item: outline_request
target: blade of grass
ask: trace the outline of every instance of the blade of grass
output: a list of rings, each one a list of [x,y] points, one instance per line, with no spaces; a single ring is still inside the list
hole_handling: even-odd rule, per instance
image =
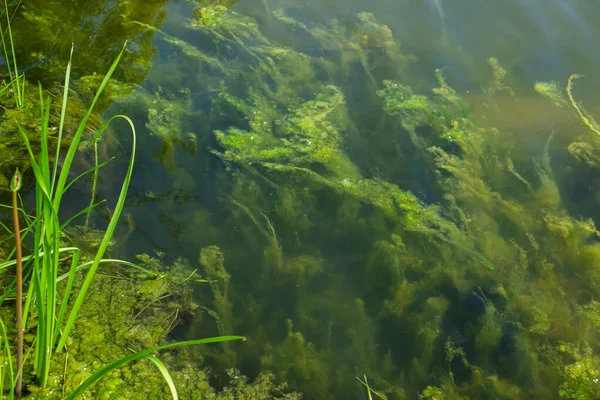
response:
[[[72,43],[71,48],[69,59],[66,69],[66,73],[65,77],[63,98],[59,126],[57,141],[58,144],[56,149],[55,160],[53,171],[51,187],[51,191],[54,192],[57,176],[58,166],[58,162],[60,154],[60,144],[62,141],[63,132],[64,128],[64,124],[67,107],[69,86],[70,81],[70,77],[72,62],[74,47],[74,43]]]
[[[89,173],[99,169],[106,165],[115,159],[115,157],[111,157],[110,159],[87,170],[76,177],[65,186],[64,191],[65,192],[67,192],[70,187],[77,181],[81,178]]]
[[[67,274],[69,278],[67,282],[67,286],[64,293],[59,313],[58,313],[56,325],[59,329],[56,329],[53,334],[52,342],[55,343],[57,339],[58,333],[62,325],[63,319],[67,309],[68,302],[76,275],[76,271],[78,260],[79,262],[80,251],[76,251],[73,255],[71,262],[71,267],[69,273]]]
[[[7,25],[8,37],[0,25],[0,40],[2,43],[6,64],[10,79],[10,83],[12,88],[16,105],[19,109],[23,107],[23,98],[21,92],[21,86],[19,82],[20,78],[18,72],[11,27],[8,9],[8,1],[4,0],[5,10],[4,12]],[[11,65],[7,44],[7,39],[10,43],[13,65]]]
[[[8,396],[8,399],[11,400],[14,398],[14,394],[13,389],[15,387],[14,374],[12,362],[12,358],[10,350],[10,347],[7,334],[6,327],[2,319],[0,317],[0,327],[2,334],[2,343],[3,341],[2,351],[5,355],[5,359],[8,365],[8,374],[10,381],[10,388]],[[2,387],[4,382],[2,381]]]
[[[119,197],[115,206],[113,214],[92,264],[80,289],[62,333],[57,347],[57,351],[61,351],[73,326],[75,319],[87,292],[97,268],[109,244],[116,227],[118,220],[123,209],[132,175],[135,157],[136,145],[136,136],[134,124],[128,116],[120,115],[110,119],[105,125],[118,117],[127,121],[130,126],[132,134],[132,148],[128,168],[124,179]],[[65,187],[59,183],[59,188]]]
[[[0,264],[0,270],[16,265],[16,260],[12,260]],[[76,247],[65,247],[59,249],[59,253],[72,252],[77,251],[80,249]],[[30,255],[22,258],[22,261],[28,261],[34,258],[36,256],[34,255]],[[46,254],[42,251],[38,252],[39,257],[42,257]]]
[[[149,355],[145,357],[153,362],[157,367],[163,376],[164,379],[167,383],[169,387],[173,400],[178,400],[178,393],[176,389],[175,384],[166,367],[159,358],[153,355]]]
[[[80,395],[88,388],[94,384],[111,371],[131,361],[142,359],[158,351],[168,349],[186,346],[222,342],[237,340],[245,340],[245,338],[241,336],[224,336],[220,337],[216,337],[180,342],[159,346],[138,352],[110,363],[101,368],[89,377],[76,388],[65,400],[71,400],[75,399]]]
[[[94,204],[97,184],[98,176],[98,140],[94,138],[93,142],[94,154],[94,160],[95,166],[93,175],[93,179],[91,191],[90,206]],[[89,225],[90,213],[89,211],[86,215],[85,224],[85,228],[87,229]]]
[[[106,200],[102,200],[94,204],[91,204],[87,207],[77,213],[70,218],[64,223],[60,226],[61,231],[67,226],[69,225],[71,221],[80,216],[89,212],[97,206],[106,202]]]
[[[382,400],[387,400],[387,396],[385,396],[385,394],[380,393],[371,388],[368,382],[366,374],[364,376],[364,381],[357,377],[355,378],[367,389],[369,400],[373,400],[372,394],[374,394],[379,398]]]
[[[19,79],[19,75],[14,45],[14,41],[12,33],[10,18],[8,10],[8,2],[9,1],[5,0],[5,8],[7,23],[8,31],[10,42],[11,50],[13,57],[12,56],[15,77],[16,83],[17,92],[17,97],[19,100],[19,107],[23,108],[24,104],[24,92],[20,86]],[[7,61],[8,64],[8,58]],[[24,91],[24,85],[23,88]]]
[[[61,201],[65,186],[72,163],[80,141],[84,132],[88,120],[97,102],[115,70],[126,48],[126,41],[121,50],[105,76],[90,106],[81,121],[77,130],[73,136],[72,141],[65,157],[62,168],[60,173],[55,191],[54,202],[56,209]]]
[[[154,272],[144,268],[138,265],[127,261],[116,259],[102,259],[99,264],[112,264],[110,263],[127,266],[133,268],[157,278],[158,274]],[[94,263],[94,261],[90,261],[80,265],[76,267],[76,272],[86,268]],[[65,273],[57,278],[57,283],[69,277],[69,273]]]

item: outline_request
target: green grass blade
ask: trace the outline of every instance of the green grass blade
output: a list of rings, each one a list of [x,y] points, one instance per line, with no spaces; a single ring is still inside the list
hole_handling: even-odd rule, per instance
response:
[[[115,264],[127,266],[133,268],[150,275],[155,278],[159,275],[154,272],[144,268],[138,265],[127,261],[116,259],[102,259],[99,264]],[[82,270],[92,265],[95,261],[91,261],[77,266],[76,271]],[[57,278],[57,283],[69,277],[69,273],[65,273]]]
[[[70,77],[72,62],[74,47],[74,43],[72,43],[69,59],[67,66],[66,71],[64,86],[64,91],[61,112],[58,134],[57,141],[57,145],[55,157],[55,161],[53,171],[51,188],[52,192],[54,192],[57,176],[58,166],[58,162],[60,155],[60,146],[62,139],[63,134],[65,117],[67,108],[69,86],[70,82]]]
[[[160,346],[138,352],[110,363],[101,368],[89,377],[76,388],[65,400],[71,400],[75,399],[80,395],[88,388],[94,384],[107,374],[113,370],[120,367],[126,363],[144,358],[158,351],[168,349],[186,346],[193,345],[223,342],[238,340],[245,340],[245,338],[241,336],[224,336],[218,337],[179,342]]]
[[[84,132],[88,120],[97,102],[115,70],[125,50],[126,42],[110,68],[97,91],[92,103],[85,114],[76,132],[73,136],[72,141],[65,157],[56,187],[54,200],[55,208],[58,208],[64,191],[64,189],[72,163],[80,141]]]
[[[0,317],[0,327],[2,335],[2,351],[0,354],[3,354],[8,366],[8,374],[10,381],[10,388],[9,392],[8,399],[14,399],[14,393],[13,389],[16,383],[14,379],[15,375],[13,369],[12,358],[10,350],[10,346],[7,334],[6,327],[2,319]],[[4,381],[0,382],[3,387]],[[3,394],[0,392],[0,396]]]
[[[91,191],[90,205],[94,204],[96,193],[97,184],[98,178],[98,168],[95,168],[93,175],[93,179]],[[95,167],[99,166],[98,165],[98,140],[94,139],[93,143],[94,153],[94,161]],[[84,226],[87,228],[89,225],[90,213],[87,213]]]
[[[59,254],[65,253],[66,252],[70,252],[79,251],[79,248],[75,247],[64,247],[59,249]],[[16,260],[12,260],[0,264],[0,270],[16,265]],[[24,263],[29,260],[35,257],[37,255],[33,254],[35,255],[31,255],[23,257],[22,260]],[[46,254],[43,250],[36,254],[41,258]]]
[[[46,200],[52,202],[51,197],[49,189],[45,184],[44,174],[42,170],[36,161],[35,153],[33,151],[26,133],[17,120],[16,122],[19,132],[29,154],[32,167],[36,179],[36,183],[39,185],[43,195],[44,195]],[[40,209],[36,211],[41,211]],[[39,213],[35,215],[40,215]]]
[[[168,371],[166,367],[159,358],[153,355],[148,355],[146,358],[153,362],[157,367],[163,376],[169,387],[173,400],[178,400],[178,394],[173,380]]]
[[[379,399],[383,400],[387,400],[387,396],[385,394],[378,392],[371,388],[368,382],[367,377],[368,376],[364,375],[364,381],[357,377],[356,378],[367,390],[369,400],[373,400],[372,394],[375,394]]]
[[[81,178],[89,173],[97,170],[101,168],[109,163],[115,159],[115,157],[111,157],[110,159],[87,170],[76,177],[65,186],[63,193],[67,192],[70,187],[77,181]]]
[[[87,213],[98,206],[99,205],[105,202],[106,202],[106,200],[102,200],[85,208],[74,215],[61,225],[60,228],[61,231],[67,226],[69,225],[71,221],[79,216],[80,216]]]
[[[30,284],[28,288],[27,295],[24,307],[23,308],[23,327],[24,331],[27,331],[28,316],[32,301],[34,297],[33,293],[34,287]],[[30,276],[27,276],[25,281],[29,281],[31,274],[28,275]]]
[[[76,271],[77,265],[79,261],[80,251],[76,251],[73,255],[71,262],[71,267],[68,276],[67,286],[64,292],[63,298],[61,304],[60,310],[58,315],[56,325],[59,328],[54,331],[52,342],[55,343],[57,339],[59,330],[62,325],[63,319],[65,314],[66,314],[68,302],[76,275]]]
[[[94,167],[93,180],[91,192],[90,205],[94,204],[95,199],[98,176],[98,142],[100,138],[113,119],[120,117],[116,114],[103,124],[99,130],[93,138],[94,156]],[[90,213],[87,213],[85,221],[85,225],[86,229],[89,225]]]
[[[63,331],[57,347],[57,351],[61,351],[66,341],[69,333],[72,328],[79,310],[82,304],[97,268],[109,244],[124,206],[128,190],[132,175],[135,157],[136,147],[136,136],[134,124],[129,117],[122,115],[111,118],[111,121],[117,117],[123,118],[129,123],[132,133],[132,148],[128,168],[124,179],[119,197],[115,206],[113,214],[92,264],[80,289]],[[59,188],[61,187],[59,181]]]
[[[21,89],[19,82],[18,70],[16,67],[16,59],[14,51],[14,45],[12,39],[12,31],[11,31],[7,0],[5,0],[5,15],[7,23],[8,33],[8,38],[0,23],[0,39],[2,46],[10,79],[10,83],[17,108],[22,108],[22,98],[20,93]],[[14,73],[10,60],[7,44],[7,40],[10,41],[10,45],[13,57],[14,64]]]
[[[12,34],[11,24],[8,9],[8,2],[9,1],[5,0],[5,8],[7,23],[8,32],[11,49],[14,72],[16,83],[16,95],[18,99],[17,107],[22,108],[24,104],[24,92],[21,91],[21,87],[19,81],[19,75],[14,44],[14,40]],[[7,64],[9,64],[9,58],[6,59]]]
[[[45,108],[44,105],[43,92],[41,84],[38,85],[40,100],[40,113],[41,117],[40,122],[40,152],[38,156],[38,164],[42,171],[45,181],[46,186],[48,186],[50,177],[49,170],[50,167],[48,145],[48,129],[50,109],[50,102],[48,101]]]
[[[0,88],[0,96],[2,96],[10,90],[11,86],[10,84],[5,84],[3,80],[3,82],[4,86]]]

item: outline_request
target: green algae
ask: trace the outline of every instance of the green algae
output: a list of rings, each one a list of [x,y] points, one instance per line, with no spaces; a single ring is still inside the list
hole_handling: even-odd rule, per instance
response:
[[[128,277],[116,267],[110,267],[100,275],[93,285],[81,311],[79,323],[73,333],[64,355],[56,355],[51,365],[49,387],[44,390],[31,383],[26,388],[29,394],[23,398],[63,398],[63,393],[69,393],[97,369],[111,361],[130,354],[131,350],[142,349],[165,343],[168,334],[182,319],[200,318],[200,306],[192,301],[193,291],[206,289],[206,284],[198,284],[194,278],[197,270],[184,260],[177,260],[168,267],[158,258],[140,254],[139,258],[145,268],[162,272],[157,278],[144,279]],[[262,374],[252,382],[234,370],[229,371],[229,384],[220,393],[210,386],[211,372],[198,367],[202,360],[187,357],[183,350],[170,353],[161,354],[162,361],[168,365],[180,396],[191,399],[234,400],[244,395],[259,399],[265,398],[297,399],[298,395],[293,393],[283,394],[285,386],[273,384],[273,375]],[[168,388],[151,363],[144,360],[116,370],[104,377],[101,384],[94,386],[86,392],[86,396],[99,399],[125,398],[138,399],[161,399],[169,396]],[[32,336],[28,335],[25,342],[31,344]],[[3,315],[11,314],[8,310]]]
[[[338,58],[333,60],[340,74],[346,79],[350,76],[353,64],[359,63],[373,85],[378,85],[375,75],[379,69],[393,68],[395,73],[402,73],[406,70],[407,64],[412,58],[402,52],[400,44],[394,37],[391,30],[386,26],[377,22],[373,13],[363,12],[357,15],[357,21],[353,22],[334,20],[330,27],[324,28],[319,27],[313,30],[313,34],[319,41],[324,50],[336,53]]]
[[[216,180],[223,209],[195,209],[185,224],[185,243],[201,249],[198,267],[211,298],[200,305],[191,300],[189,268],[181,273],[145,256],[142,260],[167,277],[143,282],[127,282],[132,290],[113,289],[117,295],[138,291],[144,300],[126,307],[147,308],[132,322],[112,314],[116,324],[132,327],[127,346],[160,343],[178,313],[194,319],[190,332],[248,330],[249,340],[244,349],[231,346],[182,353],[194,363],[209,359],[214,368],[244,366],[254,374],[265,372],[252,384],[231,372],[232,385],[217,395],[207,384],[208,375],[187,363],[173,377],[188,379],[180,388],[190,398],[269,398],[271,390],[282,398],[297,398],[297,394],[285,394],[272,380],[287,381],[290,388],[316,399],[348,398],[360,388],[348,383],[368,370],[369,381],[390,399],[406,399],[417,393],[424,399],[502,398],[596,398],[597,347],[584,344],[597,342],[600,255],[594,223],[586,216],[574,217],[564,202],[564,194],[550,160],[550,142],[534,157],[515,150],[517,133],[481,126],[458,90],[453,89],[440,70],[431,72],[439,84],[430,92],[421,91],[404,75],[409,59],[388,29],[366,13],[317,27],[296,20],[283,9],[274,10],[272,16],[283,25],[308,34],[330,57],[291,47],[262,32],[255,20],[212,6],[197,8],[185,32],[206,39],[205,44],[188,42],[150,27],[149,22],[130,23],[158,35],[181,59],[181,66],[164,65],[174,72],[146,91],[138,91],[120,103],[141,110],[148,132],[161,142],[158,159],[171,168],[201,147],[195,139],[210,136],[215,140],[202,142],[220,162]],[[119,392],[135,376],[148,380],[149,393],[168,393],[149,364],[113,377],[99,391],[97,396],[134,396],[133,391]],[[375,137],[381,141],[402,172],[367,167],[352,142],[367,143]],[[565,149],[583,170],[597,168],[596,139],[582,136]],[[491,103],[501,93],[518,96],[505,82],[508,74],[496,59],[489,59],[493,79],[483,90]],[[359,121],[356,85],[374,100],[371,135]],[[568,113],[573,111],[559,85],[538,83],[535,89]],[[207,128],[187,129],[197,92],[212,98],[200,121]],[[403,172],[421,170],[431,186],[428,200],[401,178]],[[192,81],[193,95],[177,87],[192,65],[194,74],[219,78]],[[193,172],[170,172],[179,186],[195,187]],[[97,331],[87,345],[96,346],[111,335]],[[176,152],[177,146],[185,150],[189,133],[193,151]],[[225,230],[236,232],[234,243],[227,242]],[[106,320],[93,319],[89,327],[109,324]],[[218,223],[210,212],[225,214]]]
[[[582,332],[565,325],[575,319],[585,325],[594,318],[581,319],[565,293],[578,297],[579,289],[569,283],[569,271],[576,271],[592,292],[597,292],[595,245],[588,243],[597,230],[587,221],[575,219],[565,211],[547,154],[529,161],[510,151],[515,140],[511,133],[479,126],[464,98],[445,79],[441,70],[432,72],[439,84],[431,93],[420,93],[403,79],[408,56],[401,55],[399,45],[390,42],[391,32],[364,13],[353,21],[312,28],[278,9],[272,14],[282,25],[310,33],[321,48],[339,57],[328,60],[292,49],[261,33],[253,19],[229,13],[219,14],[216,23],[190,25],[217,46],[197,46],[163,35],[182,55],[200,63],[200,71],[214,71],[221,80],[197,83],[200,93],[213,93],[209,115],[217,145],[211,151],[222,160],[226,172],[219,177],[230,212],[225,227],[246,223],[241,233],[247,247],[257,250],[256,293],[241,294],[232,268],[213,283],[213,291],[228,300],[213,310],[230,328],[248,326],[256,332],[250,343],[255,350],[241,350],[236,360],[258,359],[259,369],[276,372],[280,378],[314,398],[332,398],[349,393],[344,380],[366,368],[375,385],[391,399],[407,398],[409,390],[418,390],[423,398],[475,398],[487,395],[515,399],[541,395],[558,388],[561,379],[537,352],[547,340],[580,341]],[[439,200],[429,205],[386,173],[383,177],[358,165],[348,143],[361,137],[348,85],[359,73],[363,79],[357,83],[381,103],[375,118],[394,140],[405,138],[418,150],[413,158],[429,175]],[[311,242],[309,236],[315,233],[353,241],[353,234],[366,241],[344,255],[324,255],[330,249]],[[483,92],[491,99],[502,93],[516,94],[504,83],[507,73],[497,60],[489,59],[493,79]],[[588,167],[594,164],[593,148],[578,145],[571,148]],[[219,250],[233,263],[246,259],[233,246]],[[401,339],[375,342],[373,337],[400,330]],[[348,283],[356,275],[365,281],[361,290]],[[236,305],[251,304],[251,316],[236,310]],[[452,335],[466,345],[444,346]],[[348,280],[327,272],[334,270],[349,274]],[[504,365],[521,365],[518,376]],[[319,68],[331,79],[317,78]],[[503,350],[508,340],[517,350]],[[287,335],[270,334],[279,332],[287,325]],[[239,54],[247,63],[241,63],[232,55]],[[523,380],[539,383],[523,387]],[[481,312],[468,311],[468,307],[479,307]]]

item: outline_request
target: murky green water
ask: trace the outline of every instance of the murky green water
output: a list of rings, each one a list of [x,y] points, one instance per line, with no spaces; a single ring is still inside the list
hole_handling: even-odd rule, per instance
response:
[[[243,0],[229,8],[214,4],[201,10],[195,2],[100,1],[22,5],[20,17],[38,33],[20,45],[30,64],[28,77],[52,84],[58,81],[72,41],[76,41],[75,77],[104,72],[125,39],[130,50],[116,75],[122,83],[105,102],[106,114],[124,112],[135,121],[138,132],[138,154],[117,250],[119,258],[134,259],[136,254],[160,252],[166,264],[183,256],[215,283],[197,285],[197,301],[207,308],[185,317],[171,335],[178,340],[221,334],[244,334],[248,340],[205,355],[205,365],[215,370],[215,385],[220,385],[223,369],[235,366],[249,376],[268,370],[308,399],[367,399],[366,391],[356,379],[366,374],[372,386],[390,399],[462,399],[597,398],[600,394],[600,362],[597,333],[600,326],[600,248],[593,222],[598,220],[600,138],[583,124],[563,91],[571,73],[587,75],[573,82],[573,96],[584,104],[586,117],[599,116],[600,56],[595,47],[600,36],[600,5],[587,1],[427,1],[355,0],[280,2]],[[99,196],[113,199],[118,193],[129,139],[116,128],[102,146],[103,154],[119,156],[103,173]],[[556,81],[563,92],[557,105],[534,89],[535,83]],[[217,245],[224,257],[223,270],[215,269],[216,250]],[[98,228],[104,225],[108,208],[94,216]]]

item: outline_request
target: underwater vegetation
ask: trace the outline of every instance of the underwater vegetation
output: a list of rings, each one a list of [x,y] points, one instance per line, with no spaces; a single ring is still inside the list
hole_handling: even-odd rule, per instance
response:
[[[3,244],[13,237],[14,247],[1,255],[7,259],[0,264],[4,289],[0,301],[4,317],[14,301],[14,314],[9,322],[0,319],[1,335],[0,396],[11,399],[28,395],[74,399],[113,371],[129,362],[144,359],[151,361],[160,371],[174,400],[178,398],[175,384],[163,362],[152,353],[193,344],[204,344],[244,338],[239,336],[226,336],[159,345],[137,351],[129,347],[127,353],[133,352],[118,359],[94,365],[92,371],[66,390],[72,376],[78,372],[67,370],[74,326],[87,323],[78,316],[84,300],[89,299],[88,291],[101,264],[124,265],[138,269],[158,279],[159,274],[122,260],[102,258],[112,243],[112,237],[124,206],[135,160],[136,136],[134,124],[127,116],[119,114],[112,116],[98,127],[88,123],[104,89],[108,86],[110,95],[114,95],[114,85],[107,85],[125,51],[125,42],[105,76],[95,82],[98,86],[90,105],[82,111],[79,122],[70,121],[73,112],[68,108],[74,45],[72,47],[66,67],[61,105],[52,107],[50,97],[38,83],[39,109],[37,129],[27,123],[22,124],[19,117],[31,110],[26,93],[26,76],[19,71],[11,25],[14,21],[6,0],[3,12],[5,31],[0,37],[6,63],[8,83],[4,81],[0,93],[11,96],[16,114],[3,115],[6,125],[14,124],[29,160],[27,166],[32,171],[35,196],[32,215],[25,211],[28,207],[19,193],[26,178],[17,167],[10,183],[13,204],[1,206],[12,211],[13,231],[2,222]],[[113,120],[123,120],[129,127],[132,139],[128,165],[118,198],[110,217],[107,227],[99,231],[96,239],[91,238],[94,232],[88,230],[89,213],[102,202],[94,203],[98,170],[111,160],[100,163],[96,143]],[[64,221],[61,209],[65,193],[81,178],[89,173],[93,176],[92,199],[89,206]],[[69,176],[76,154],[89,135],[89,128],[95,129],[89,141],[94,144],[94,166],[71,180]],[[89,246],[84,253],[78,247],[65,245],[71,221],[86,214],[83,241],[96,242],[94,251]],[[62,374],[57,378],[49,376],[60,354],[65,354]],[[60,113],[55,126],[51,127],[51,113]],[[160,337],[163,341],[177,318],[175,318]],[[30,137],[37,138],[38,146],[32,147]],[[50,141],[50,131],[57,131],[55,139]],[[75,371],[85,372],[87,368],[84,364]],[[15,270],[16,280],[6,273]],[[22,217],[25,223],[22,230],[19,223]],[[75,132],[64,133],[75,125]],[[109,385],[109,399],[114,385]],[[16,341],[16,352],[10,343]],[[114,355],[112,351],[105,354],[110,357]],[[13,367],[13,353],[17,361]],[[158,299],[153,299],[143,310]],[[15,129],[1,133],[11,134]],[[24,379],[25,373],[32,375]],[[82,230],[76,226],[73,231]],[[25,129],[33,129],[29,134]],[[27,255],[23,256],[23,247]]]
[[[152,43],[153,34],[136,25],[130,25],[126,23],[129,18],[160,25],[165,15],[162,11],[165,1],[153,2],[140,6],[127,1],[95,1],[64,7],[62,2],[43,2],[31,1],[18,6],[11,4],[10,9],[14,56],[7,57],[11,60],[18,60],[19,75],[24,75],[21,107],[11,93],[16,92],[15,88],[2,92],[0,99],[2,110],[0,121],[2,125],[2,139],[0,143],[0,188],[7,188],[9,179],[16,166],[26,171],[28,163],[26,149],[22,146],[14,121],[16,119],[30,136],[31,143],[34,149],[39,148],[38,137],[39,125],[38,82],[42,82],[52,99],[49,126],[49,142],[56,141],[59,126],[61,89],[65,66],[72,44],[77,48],[78,61],[73,67],[71,81],[74,89],[64,121],[66,133],[75,131],[104,76],[102,72],[106,70],[106,64],[116,57],[121,49],[121,44],[129,40],[129,45],[115,75],[90,118],[89,133],[101,125],[99,117],[115,98],[127,95],[141,82],[149,71],[151,58],[156,53]],[[69,135],[65,135],[62,145],[67,148]]]
[[[153,279],[109,267],[94,282],[71,340],[68,368],[80,372],[62,387],[71,391],[94,368],[108,361],[102,355],[126,356],[129,348],[139,350],[161,344],[166,338],[180,340],[242,332],[248,341],[190,348],[163,357],[182,398],[327,399],[354,398],[421,399],[595,399],[599,394],[600,256],[594,197],[576,208],[567,182],[573,175],[597,176],[600,160],[600,127],[577,99],[577,74],[561,82],[539,82],[534,86],[541,99],[571,121],[574,133],[546,131],[544,143],[532,152],[521,149],[520,132],[483,123],[465,96],[446,79],[443,69],[431,70],[433,89],[411,81],[411,68],[419,62],[405,52],[390,28],[365,11],[324,23],[303,18],[302,7],[264,5],[253,11],[270,20],[271,30],[264,29],[255,17],[232,11],[225,3],[187,4],[188,18],[177,26],[162,27],[162,14],[144,14],[117,2],[124,17],[107,18],[106,29],[117,20],[139,40],[140,61],[118,71],[99,104],[127,111],[140,124],[139,153],[150,173],[132,177],[131,218],[139,224],[132,235],[116,239],[120,249],[134,247],[135,234],[142,231],[168,255],[139,257],[140,264],[157,275]],[[106,383],[92,387],[96,398],[164,398],[169,389],[146,360],[109,373]],[[490,81],[480,92],[491,106],[498,95],[519,98],[519,91],[510,87],[501,60],[489,58]],[[77,80],[82,99],[99,78],[82,73]],[[105,139],[101,149],[111,155],[121,143]],[[58,381],[63,365],[50,364],[50,378]],[[567,156],[568,170],[557,169],[554,159]],[[150,61],[154,42],[166,56]],[[132,387],[139,378],[147,382],[141,392]],[[170,182],[168,190],[160,191],[159,180]],[[97,309],[108,298],[110,307]]]
[[[408,75],[414,59],[404,53],[388,27],[378,24],[373,14],[364,13],[326,24],[305,22],[278,6],[262,10],[276,27],[277,36],[261,30],[255,19],[217,7],[195,9],[186,27],[156,34],[178,57],[179,66],[158,61],[153,68],[176,76],[170,86],[163,74],[155,78],[162,98],[179,98],[176,81],[191,82],[192,108],[170,126],[196,121],[197,153],[220,158],[224,171],[195,173],[198,180],[218,191],[221,204],[212,213],[226,207],[227,215],[200,219],[214,233],[199,241],[204,247],[218,242],[222,256],[220,285],[211,285],[215,298],[206,305],[215,313],[213,329],[194,322],[187,332],[222,332],[245,329],[249,345],[221,356],[201,350],[214,364],[234,362],[251,374],[268,370],[310,399],[348,398],[366,388],[352,379],[367,373],[370,385],[389,399],[414,398],[414,392],[427,399],[498,398],[594,398],[597,331],[587,313],[599,291],[597,231],[590,217],[572,217],[564,202],[552,160],[554,145],[552,132],[534,157],[515,150],[516,133],[479,124],[470,104],[446,80],[442,70],[430,71],[438,83],[430,93],[414,88]],[[566,94],[567,84],[539,83],[535,88],[567,113],[574,124],[597,126]],[[519,96],[504,80],[508,73],[497,59],[489,59],[490,82],[480,90],[491,104],[497,95]],[[584,169],[597,166],[596,138],[582,133],[582,139],[565,148]],[[173,153],[171,164],[188,165],[186,152]],[[186,130],[179,130],[179,140],[163,139],[179,146],[186,142]],[[588,372],[573,376],[577,360]],[[196,166],[206,170],[216,165],[207,162]],[[175,178],[183,173],[177,167],[169,173]],[[229,240],[227,232],[236,230],[235,241]],[[303,36],[293,47],[291,35]],[[421,187],[406,176],[419,177]]]

